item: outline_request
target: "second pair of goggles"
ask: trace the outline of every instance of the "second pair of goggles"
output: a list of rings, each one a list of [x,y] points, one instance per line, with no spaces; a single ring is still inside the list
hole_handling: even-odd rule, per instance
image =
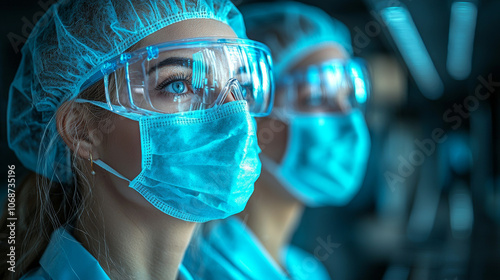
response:
[[[353,59],[336,59],[327,61],[317,65],[312,65],[285,75],[277,83],[276,89],[277,93],[275,103],[276,112],[282,112],[286,114],[300,113],[310,113],[314,114],[347,112],[353,109],[359,109],[363,110],[370,94],[370,84],[369,73],[366,64],[362,59],[355,58]]]
[[[82,91],[89,86],[103,78],[106,92],[106,104],[99,105],[117,113],[136,113],[143,114],[166,113],[179,113],[202,110],[215,107],[231,100],[247,100],[251,114],[256,117],[268,115],[272,109],[274,96],[274,88],[271,67],[272,63],[269,49],[261,43],[246,39],[195,38],[173,41],[151,46],[129,53],[124,53],[118,57],[103,64],[98,72],[86,81],[81,88]],[[79,99],[79,103],[87,101]]]

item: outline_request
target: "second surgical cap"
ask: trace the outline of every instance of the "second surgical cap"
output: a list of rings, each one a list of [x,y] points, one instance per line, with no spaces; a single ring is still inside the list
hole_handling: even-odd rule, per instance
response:
[[[252,4],[241,8],[242,13],[245,21],[248,37],[264,43],[271,49],[273,59],[275,76],[278,80],[285,70],[303,58],[309,53],[327,44],[335,43],[340,45],[350,54],[352,54],[351,38],[348,28],[342,23],[332,18],[326,13],[320,9],[315,7],[295,2],[276,2],[272,3],[264,3]]]
[[[63,102],[73,99],[79,94],[81,85],[95,72],[100,64],[120,54],[147,36],[171,24],[189,19],[198,18],[212,19],[228,24],[239,37],[245,38],[245,27],[240,13],[229,0],[169,0],[165,1],[155,0],[63,0],[53,5],[37,23],[22,49],[22,60],[9,92],[8,117],[8,135],[9,145],[27,168],[54,180],[66,183],[71,181],[71,159],[69,150],[57,132],[55,121],[56,111]]]

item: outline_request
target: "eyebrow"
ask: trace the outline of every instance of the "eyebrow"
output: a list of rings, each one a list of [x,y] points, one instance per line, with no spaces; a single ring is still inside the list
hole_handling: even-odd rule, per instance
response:
[[[238,68],[236,72],[237,76],[239,74],[245,73],[248,73],[249,72],[246,66],[242,66]]]
[[[153,66],[148,70],[147,74],[148,76],[151,72],[155,71],[160,68],[173,65],[180,66],[188,68],[192,63],[192,59],[181,57],[170,57],[166,59]]]

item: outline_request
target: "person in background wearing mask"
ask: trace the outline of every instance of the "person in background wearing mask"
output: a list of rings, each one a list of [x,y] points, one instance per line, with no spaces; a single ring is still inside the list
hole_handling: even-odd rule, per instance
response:
[[[261,168],[254,120],[251,116],[265,116],[271,111],[273,95],[270,51],[264,44],[246,39],[244,23],[240,13],[229,0],[172,1],[150,0],[115,1],[63,0],[53,5],[37,23],[22,50],[23,58],[9,92],[8,123],[9,145],[26,167],[35,173],[16,188],[17,222],[15,252],[17,258],[14,269],[2,269],[2,279],[177,279],[192,279],[181,263],[196,224],[230,216],[243,210],[253,190]],[[8,230],[5,210],[1,230]],[[9,256],[2,254],[2,265],[8,264]],[[6,251],[12,245],[2,242],[2,249]]]
[[[294,2],[276,2],[250,5],[242,8],[249,38],[262,42],[270,47],[274,61],[273,73],[276,85],[276,99],[271,116],[258,121],[258,135],[263,167],[262,173],[256,184],[255,191],[243,212],[226,220],[206,225],[196,246],[189,249],[184,262],[195,278],[204,279],[330,279],[323,265],[310,254],[290,244],[291,238],[302,215],[304,207],[337,206],[348,204],[361,187],[366,169],[370,147],[370,137],[364,118],[364,109],[369,93],[369,86],[366,68],[361,60],[353,58],[349,32],[344,25],[317,8]]]

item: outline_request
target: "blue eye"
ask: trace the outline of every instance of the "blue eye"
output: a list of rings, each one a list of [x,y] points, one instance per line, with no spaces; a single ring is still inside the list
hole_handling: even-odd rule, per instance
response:
[[[166,91],[171,92],[177,94],[184,94],[187,88],[185,82],[181,81],[175,81],[171,83],[165,88]]]

